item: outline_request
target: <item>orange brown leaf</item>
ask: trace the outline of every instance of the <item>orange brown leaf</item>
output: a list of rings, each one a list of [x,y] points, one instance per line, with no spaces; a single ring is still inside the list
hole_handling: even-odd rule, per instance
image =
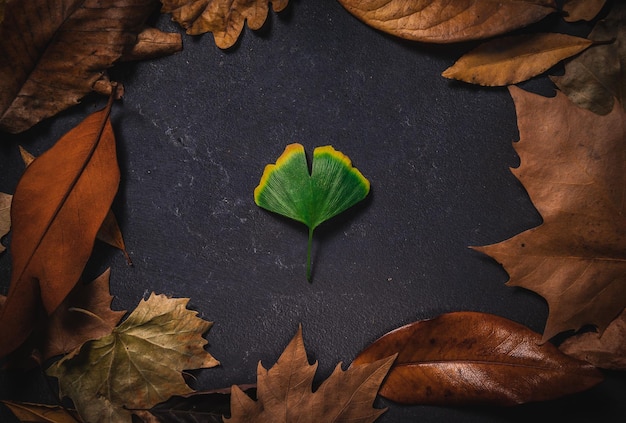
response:
[[[0,239],[6,235],[10,230],[11,224],[10,213],[11,207],[12,195],[0,192]],[[0,243],[0,254],[7,249]]]

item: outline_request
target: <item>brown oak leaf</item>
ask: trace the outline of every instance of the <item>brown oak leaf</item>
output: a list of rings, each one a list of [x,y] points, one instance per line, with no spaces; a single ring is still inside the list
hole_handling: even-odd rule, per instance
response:
[[[234,45],[241,33],[246,22],[251,29],[256,30],[261,28],[267,17],[269,10],[269,3],[272,2],[272,7],[275,12],[281,12],[288,4],[288,0],[163,0],[162,13],[171,13],[172,19],[181,25],[189,35],[197,35],[209,32],[213,33],[216,45],[220,48],[225,49]]]
[[[626,114],[622,108],[616,106],[610,114],[602,117],[576,106],[561,92],[552,99],[528,93],[516,87],[509,87],[516,108],[520,139],[514,146],[521,160],[520,166],[512,171],[525,187],[533,203],[543,218],[542,224],[497,244],[474,248],[490,256],[503,265],[511,277],[507,285],[523,287],[536,292],[548,301],[549,313],[543,337],[543,342],[564,331],[577,330],[588,323],[597,326],[601,332],[626,306],[626,173]]]
[[[301,423],[343,422],[364,423],[375,421],[387,409],[375,409],[372,405],[380,385],[394,360],[395,356],[384,358],[373,363],[352,367],[343,372],[340,362],[331,375],[319,387],[316,391],[312,393],[312,383],[318,364],[309,365],[300,327],[297,333],[285,349],[274,366],[267,371],[259,362],[257,372],[257,393],[258,401],[254,401],[236,386],[232,386],[231,401],[231,417],[223,420],[229,423],[285,423],[297,421]]]

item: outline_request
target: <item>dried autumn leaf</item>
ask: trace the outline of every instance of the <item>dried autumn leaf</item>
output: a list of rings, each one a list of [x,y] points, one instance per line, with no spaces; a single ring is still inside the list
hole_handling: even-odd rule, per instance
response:
[[[504,33],[533,23],[556,11],[556,3],[552,0],[506,0],[502,1],[484,0],[457,0],[452,2],[448,0],[338,0],[348,11],[367,24],[377,29],[402,38],[418,41],[440,43],[447,43],[485,38]]]
[[[557,33],[538,33],[499,38],[485,43],[461,57],[454,65],[443,72],[442,76],[484,86],[500,86],[519,83],[538,75],[544,72],[562,60],[579,53],[592,45],[592,41],[583,38]]]
[[[352,365],[360,365],[373,362],[394,353],[398,356],[379,392],[384,397],[403,404],[457,405],[478,404],[511,405],[551,399],[590,388],[602,380],[602,374],[591,365],[567,356],[550,343],[539,345],[541,336],[522,325],[494,315],[474,312],[457,312],[442,315],[434,319],[416,322],[399,328],[381,337],[357,356]]]
[[[116,194],[120,176],[117,164],[115,140],[109,117],[112,99],[106,108],[92,114],[65,135],[49,150],[28,166],[18,184],[13,198],[11,210],[13,233],[11,245],[12,253],[12,274],[7,300],[0,313],[0,357],[4,357],[19,346],[27,337],[36,324],[42,307],[48,315],[52,314],[76,284],[90,255],[97,234]]]
[[[10,213],[11,207],[12,195],[0,192],[0,239],[6,235],[10,230],[11,224]],[[4,246],[0,244],[0,253],[6,250]]]
[[[626,1],[613,2],[612,8],[608,16],[597,23],[588,38],[592,40],[605,43],[610,40],[615,40],[611,43],[594,46],[565,64],[565,75],[551,77],[560,90],[564,92],[572,101],[582,107],[602,115],[608,114],[612,110],[615,99],[626,109]]]
[[[94,89],[94,84],[103,78],[104,72],[137,44],[138,34],[142,32],[146,20],[158,4],[155,0],[31,0],[27,1],[11,1],[6,4],[5,18],[0,27],[0,129],[14,133],[24,131],[43,119],[51,116],[75,104]]]
[[[512,171],[525,187],[533,203],[543,218],[543,224],[497,244],[474,248],[490,256],[503,265],[511,277],[507,285],[524,287],[536,292],[548,301],[549,313],[543,337],[543,342],[563,331],[576,330],[587,324],[594,324],[601,332],[626,307],[626,209],[626,173],[623,169],[626,165],[626,114],[621,107],[615,107],[609,115],[599,116],[578,107],[560,92],[553,98],[547,98],[525,92],[517,87],[509,87],[516,107],[520,139],[515,148],[520,157],[521,165]]]
[[[72,354],[63,358],[48,369],[48,374],[59,378],[60,394],[71,398],[83,420],[93,423],[114,423],[131,422],[131,409],[147,409],[175,395],[183,395],[192,392],[181,374],[181,370],[214,367],[220,363],[203,349],[207,342],[202,336],[213,324],[197,317],[197,313],[186,308],[189,299],[172,299],[152,293],[148,300],[142,300],[135,310],[109,335],[96,340],[88,341]]]
[[[4,19],[4,12],[6,5],[6,1],[8,0],[0,0],[0,25]]]
[[[197,35],[212,32],[216,43],[219,48],[225,49],[234,45],[241,34],[245,21],[252,30],[260,29],[265,21],[269,11],[269,5],[271,1],[274,12],[281,12],[288,4],[288,0],[171,0],[162,0],[162,13],[172,13],[172,19],[181,25],[189,35]]]
[[[75,423],[79,422],[75,413],[71,412],[66,409],[59,406],[54,406],[39,404],[8,401],[2,401],[2,403],[8,407],[21,422],[36,423]]]
[[[312,384],[317,364],[309,365],[300,327],[297,333],[285,349],[274,366],[268,371],[259,363],[257,373],[257,391],[258,401],[252,400],[236,386],[232,386],[231,403],[231,417],[223,420],[229,423],[284,423],[296,421],[302,423],[337,422],[368,423],[376,420],[387,409],[377,409],[372,407],[378,389],[394,360],[395,356],[383,358],[373,363],[351,367],[346,371],[342,371],[340,362],[329,377],[319,387],[316,391],[312,393]]]
[[[568,22],[574,22],[582,20],[589,21],[596,17],[606,3],[606,0],[566,0],[564,3],[562,8],[565,13],[564,20]]]
[[[558,347],[566,354],[588,362],[598,367],[607,369],[618,370],[626,370],[626,311],[624,311],[616,319],[612,321],[601,335],[596,332],[587,332],[575,335],[567,339]]]

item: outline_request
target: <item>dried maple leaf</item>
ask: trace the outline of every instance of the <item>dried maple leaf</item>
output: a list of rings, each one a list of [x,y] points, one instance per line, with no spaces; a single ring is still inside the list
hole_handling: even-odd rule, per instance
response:
[[[251,29],[255,30],[260,29],[265,21],[269,11],[269,3],[272,2],[272,7],[275,12],[281,12],[288,4],[288,0],[163,0],[162,13],[172,13],[172,19],[181,25],[189,35],[197,35],[212,32],[217,46],[223,49],[230,47],[235,44],[241,33],[246,22]]]
[[[208,343],[202,336],[213,324],[197,317],[197,313],[186,308],[189,299],[172,299],[154,293],[146,300],[142,300],[135,310],[109,335],[83,344],[75,353],[63,358],[48,369],[48,374],[59,378],[60,394],[71,398],[83,420],[93,423],[113,423],[132,422],[131,409],[147,409],[175,395],[182,395],[193,392],[184,381],[181,371],[186,369],[207,368],[220,364],[203,347]]]
[[[230,423],[248,423],[259,422],[286,423],[290,422],[311,423],[343,422],[364,423],[375,421],[387,409],[378,409],[371,407],[378,389],[394,360],[395,356],[384,358],[373,363],[352,367],[344,372],[339,363],[329,378],[324,381],[314,393],[311,384],[318,364],[309,365],[300,327],[297,333],[283,352],[274,366],[268,371],[259,362],[257,373],[257,402],[251,399],[236,386],[232,386],[231,403],[231,418],[223,420]]]
[[[505,0],[501,1],[485,0],[416,0],[412,1],[402,0],[338,0],[348,11],[367,24],[375,28],[399,37],[416,41],[446,43],[485,38],[504,33],[533,23],[556,11],[556,3],[552,0]]]
[[[594,324],[602,331],[626,306],[626,193],[626,173],[623,169],[626,165],[626,114],[621,107],[615,107],[609,115],[599,116],[578,107],[560,92],[553,99],[528,93],[516,87],[509,87],[516,107],[520,139],[515,148],[520,157],[521,165],[512,171],[525,187],[533,203],[543,218],[543,224],[500,243],[476,248],[501,263],[510,275],[508,285],[525,287],[538,293],[548,301],[549,313],[543,337],[543,342],[563,331],[580,328],[587,324]]]
[[[9,231],[11,226],[10,212],[11,208],[12,195],[0,192],[0,239],[6,235]],[[6,250],[4,246],[0,244],[0,253]]]
[[[608,16],[597,23],[588,38],[592,40],[605,43],[613,39],[614,42],[602,45],[597,45],[589,49],[567,63],[566,62],[564,75],[551,77],[557,86],[573,101],[580,106],[602,115],[611,112],[615,99],[626,109],[626,1],[613,2],[612,8]]]
[[[112,102],[112,98],[105,109],[94,113],[65,135],[49,150],[28,166],[16,188],[11,207],[12,229],[12,274],[7,299],[0,313],[0,357],[4,357],[19,346],[28,336],[35,326],[43,308],[48,315],[52,314],[70,292],[79,279],[91,252],[97,234],[116,194],[120,177],[116,154],[115,139],[109,117]],[[63,163],[62,170],[58,163]]]
[[[16,402],[12,401],[0,401],[5,405],[6,405],[21,422],[36,423],[80,423],[76,414],[73,412],[59,406],[52,406],[40,404]]]
[[[134,49],[146,20],[158,4],[155,0],[31,0],[27,1],[10,1],[6,4],[5,17],[0,26],[0,129],[15,133],[26,130],[41,120],[74,105],[84,96],[94,90],[97,81],[105,81],[103,72]],[[98,92],[111,91],[111,84],[107,82],[99,85]],[[149,56],[155,55],[153,50]]]
[[[404,404],[455,405],[486,404],[507,406],[536,401],[545,401],[588,389],[602,381],[602,374],[593,365],[568,357],[550,343],[539,345],[541,335],[520,324],[495,315],[473,312],[456,312],[442,315],[433,319],[415,322],[392,331],[377,340],[358,355],[353,364],[369,363],[397,352],[397,358],[379,392],[385,398]]]
[[[565,0],[562,8],[564,13],[564,20],[568,22],[574,22],[582,20],[588,21],[597,16],[606,3],[606,0]]]

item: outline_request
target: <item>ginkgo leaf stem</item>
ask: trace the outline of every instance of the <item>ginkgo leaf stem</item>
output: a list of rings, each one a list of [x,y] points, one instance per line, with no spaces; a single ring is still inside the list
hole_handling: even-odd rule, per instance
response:
[[[311,263],[312,247],[313,233],[314,229],[313,228],[309,228],[308,242],[307,251],[307,258],[306,273],[307,281],[311,282],[311,276],[312,272]]]

